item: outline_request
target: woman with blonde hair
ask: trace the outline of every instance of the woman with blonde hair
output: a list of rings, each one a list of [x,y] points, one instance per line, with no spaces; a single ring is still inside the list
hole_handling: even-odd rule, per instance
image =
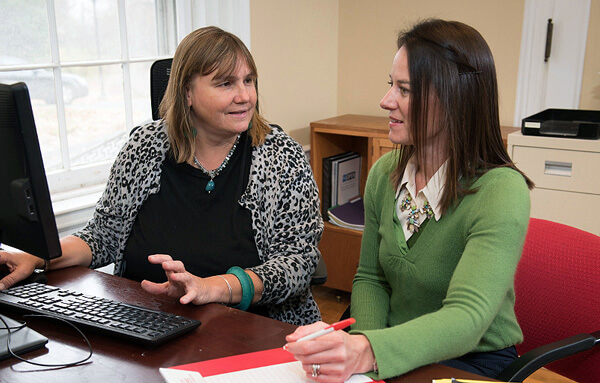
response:
[[[219,302],[298,325],[311,323],[320,319],[320,313],[310,291],[310,281],[320,256],[317,247],[324,227],[319,210],[318,190],[302,147],[276,125],[269,125],[257,110],[257,69],[250,53],[239,37],[215,27],[205,27],[192,32],[181,41],[174,55],[169,82],[160,109],[162,119],[134,129],[113,165],[108,183],[92,218],[82,230],[61,240],[63,255],[49,263],[50,270],[77,264],[95,268],[114,263],[115,274],[140,281],[146,291],[178,298],[182,304]],[[35,257],[15,257],[12,253],[0,252],[0,263],[8,264],[13,273],[0,281],[5,289],[28,275],[43,261]]]

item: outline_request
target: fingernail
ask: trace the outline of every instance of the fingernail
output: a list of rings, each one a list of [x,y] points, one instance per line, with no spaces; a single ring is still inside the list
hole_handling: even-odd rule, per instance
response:
[[[283,348],[286,352],[288,349],[288,344],[285,344],[283,347]]]
[[[0,291],[5,289],[5,288],[4,284],[0,283]]]

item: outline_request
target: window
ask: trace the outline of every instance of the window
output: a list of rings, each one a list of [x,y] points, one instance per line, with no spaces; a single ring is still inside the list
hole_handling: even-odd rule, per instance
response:
[[[55,192],[98,181],[98,172],[104,175],[133,125],[144,122],[150,116],[149,67],[155,59],[172,55],[177,42],[174,8],[173,1],[151,0],[33,0],[25,2],[17,0],[1,1],[0,13],[4,15],[0,33],[0,44],[3,48],[0,57],[0,83],[25,82],[29,88],[42,152],[51,190]]]
[[[0,7],[3,21],[0,25],[0,83],[25,82],[29,89],[50,190],[53,194],[97,184],[103,185],[115,156],[132,128],[151,119],[149,76],[151,63],[160,58],[172,57],[178,42],[193,29],[206,25],[218,25],[237,34],[248,44],[249,37],[249,0],[232,0],[220,2],[216,0],[1,0]]]

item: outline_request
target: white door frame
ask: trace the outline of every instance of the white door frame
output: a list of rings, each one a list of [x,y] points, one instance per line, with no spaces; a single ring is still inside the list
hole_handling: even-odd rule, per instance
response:
[[[517,89],[514,120],[514,126],[520,127],[522,119],[530,115],[552,107],[556,108],[575,109],[579,107],[591,0],[526,0],[525,4]],[[548,62],[544,62],[547,23],[549,18],[553,18],[554,26],[551,55]]]

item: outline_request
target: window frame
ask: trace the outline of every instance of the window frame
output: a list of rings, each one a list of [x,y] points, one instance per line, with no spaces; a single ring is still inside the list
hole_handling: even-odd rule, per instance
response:
[[[105,185],[114,157],[108,160],[77,166],[71,165],[69,144],[67,137],[67,129],[62,79],[62,69],[72,67],[112,65],[122,65],[125,118],[125,129],[131,129],[139,121],[133,121],[133,113],[130,64],[150,62],[170,56],[163,55],[129,58],[128,28],[126,16],[125,0],[117,0],[118,20],[120,32],[119,37],[121,50],[119,59],[102,59],[71,62],[61,62],[59,55],[59,44],[56,20],[56,10],[54,6],[54,0],[46,0],[47,7],[52,61],[52,68],[54,72],[57,115],[63,168],[56,170],[47,171],[47,180],[50,192],[54,200],[61,200],[88,193],[90,189],[95,190],[101,185]],[[173,27],[178,31],[176,19],[177,8],[177,0],[156,0],[155,6],[168,13],[175,13],[166,17],[173,17]],[[161,22],[165,19],[156,18],[160,23],[156,28],[169,28],[168,23]],[[159,44],[165,44],[164,38]],[[175,35],[178,43],[179,36]]]

